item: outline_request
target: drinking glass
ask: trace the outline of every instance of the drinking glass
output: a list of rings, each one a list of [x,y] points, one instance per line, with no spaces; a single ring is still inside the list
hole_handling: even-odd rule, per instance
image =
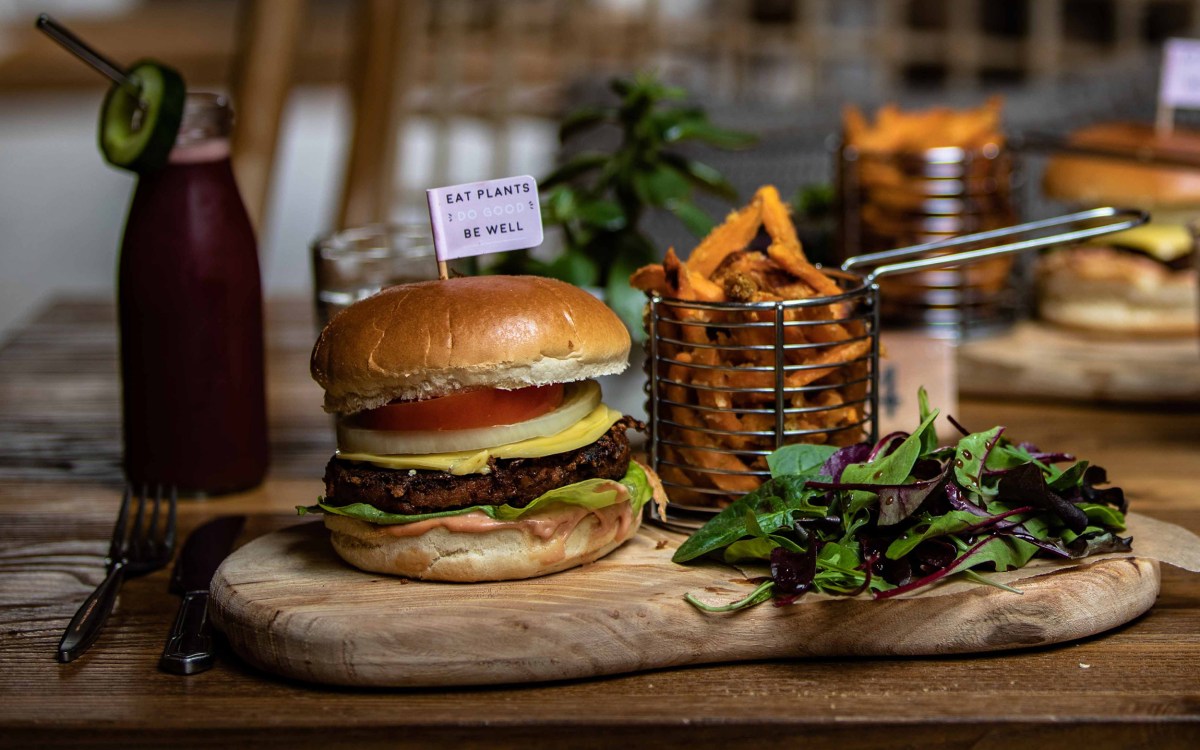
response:
[[[314,293],[318,325],[322,327],[340,310],[387,287],[399,284],[437,278],[437,265],[431,232],[426,224],[375,224],[338,231],[317,238],[312,245]]]

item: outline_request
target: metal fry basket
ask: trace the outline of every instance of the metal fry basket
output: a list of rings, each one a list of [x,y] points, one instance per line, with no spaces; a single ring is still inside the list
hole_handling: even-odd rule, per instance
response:
[[[687,530],[696,529],[731,501],[756,488],[771,475],[766,456],[781,446],[800,442],[842,446],[878,438],[878,399],[880,310],[879,279],[896,274],[965,264],[986,258],[1071,243],[1144,224],[1149,215],[1134,209],[1101,208],[1033,222],[851,258],[840,269],[824,271],[843,291],[838,295],[761,302],[708,302],[649,296],[646,369],[650,436],[647,448],[652,468],[659,474],[672,502],[664,519],[652,508],[651,517],[668,526]]]
[[[868,151],[843,143],[837,148],[837,191],[839,206],[839,243],[843,259],[854,253],[871,253],[898,246],[936,241],[950,237],[1010,226],[1016,221],[1014,189],[1019,183],[1014,153],[995,142],[978,148],[939,147],[920,151]],[[885,324],[921,325],[937,336],[960,338],[1002,328],[1016,317],[1021,304],[1016,269],[1012,257],[999,257],[966,268],[946,267],[910,274],[883,282],[879,296],[880,315]]]

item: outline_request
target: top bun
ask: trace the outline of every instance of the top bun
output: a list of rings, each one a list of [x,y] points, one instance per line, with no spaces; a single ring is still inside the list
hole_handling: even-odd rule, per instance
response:
[[[325,411],[347,414],[377,407],[396,399],[433,398],[473,386],[512,389],[582,380],[621,372],[626,368],[631,341],[624,324],[605,304],[579,288],[557,280],[530,276],[479,276],[420,282],[388,288],[339,312],[322,331],[311,356],[311,375],[325,390]]]
[[[1043,188],[1047,196],[1082,206],[1109,205],[1147,209],[1195,206],[1200,204],[1200,170],[1169,166],[1140,164],[1129,159],[1063,154],[1051,158],[1044,175]],[[1134,156],[1155,151],[1173,152],[1200,157],[1200,132],[1175,130],[1171,135],[1158,136],[1151,125],[1118,122],[1093,125],[1075,132],[1068,138],[1071,144],[1127,152]]]

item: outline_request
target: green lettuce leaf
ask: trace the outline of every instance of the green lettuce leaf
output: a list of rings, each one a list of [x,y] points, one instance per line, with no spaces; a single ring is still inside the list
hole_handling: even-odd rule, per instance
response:
[[[919,418],[922,424],[928,423],[928,427],[924,430],[918,430],[922,434],[920,455],[925,456],[936,452],[940,446],[934,423],[936,419],[936,409],[931,408],[928,399],[928,394],[922,385],[918,390]]]
[[[1085,512],[1091,525],[1095,525],[1112,529],[1122,530],[1126,529],[1124,513],[1110,506],[1091,503],[1079,503],[1078,507]]]
[[[794,444],[781,447],[766,457],[772,477],[801,474],[806,475],[811,475],[821,468],[833,453],[840,449],[836,446],[805,444]]]
[[[556,503],[579,506],[594,510],[617,504],[618,492],[612,485],[614,480],[590,479],[550,490],[523,507],[480,505],[438,512],[418,514],[398,514],[386,512],[366,503],[356,503],[338,507],[320,501],[315,506],[297,506],[298,514],[323,513],[344,516],[380,525],[390,525],[410,523],[436,518],[481,512],[496,520],[512,521],[537,512]],[[626,474],[618,482],[627,488],[634,512],[639,512],[652,496],[652,489],[644,471],[638,464],[631,462]]]
[[[923,542],[928,539],[957,533],[980,522],[980,517],[965,511],[951,511],[943,515],[927,518],[916,524],[889,545],[885,553],[888,559],[897,560],[908,554]]]
[[[927,433],[932,429],[939,412],[931,409],[924,417],[918,428],[901,442],[899,446],[888,455],[865,463],[851,464],[844,469],[840,481],[847,484],[866,484],[899,485],[907,480],[914,466],[921,456]],[[852,490],[849,495],[847,513],[854,518],[862,510],[876,502],[878,495],[874,492],[863,490]]]
[[[823,498],[825,492],[806,488],[805,483],[816,475],[792,475],[769,480],[759,487],[728,506],[710,520],[705,526],[690,537],[677,549],[672,559],[676,562],[684,562],[724,548],[746,537],[762,538],[790,526],[796,517],[824,517],[829,511],[828,506],[812,504],[811,500]]]
[[[985,462],[989,457],[993,444],[997,442],[1004,428],[999,426],[984,432],[974,433],[962,438],[957,444],[954,471],[957,481],[964,489],[982,494],[985,490],[981,484]]]

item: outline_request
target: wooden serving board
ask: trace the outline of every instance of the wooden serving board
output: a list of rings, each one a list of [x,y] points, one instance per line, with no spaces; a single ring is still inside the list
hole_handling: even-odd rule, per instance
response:
[[[745,596],[751,588],[738,572],[722,565],[678,566],[669,558],[684,536],[646,526],[619,550],[590,566],[536,579],[490,584],[429,584],[362,572],[345,565],[331,549],[324,526],[318,521],[271,533],[246,544],[225,561],[212,581],[211,615],[240,657],[267,671],[306,681],[359,686],[439,686],[520,683],[580,678],[684,665],[774,658],[954,654],[1039,646],[1092,635],[1123,624],[1152,607],[1160,582],[1158,562],[1132,558],[1110,559],[1021,580],[1021,595],[981,586],[956,593],[877,602],[862,599],[809,601],[779,609],[767,604],[733,615],[701,614],[681,598],[686,592],[725,602]]]
[[[958,348],[958,383],[960,393],[976,395],[1058,398],[1114,402],[1200,402],[1200,341],[1193,337],[1162,338],[1110,336],[1055,327],[1041,322],[1027,321],[998,336],[967,342]]]

